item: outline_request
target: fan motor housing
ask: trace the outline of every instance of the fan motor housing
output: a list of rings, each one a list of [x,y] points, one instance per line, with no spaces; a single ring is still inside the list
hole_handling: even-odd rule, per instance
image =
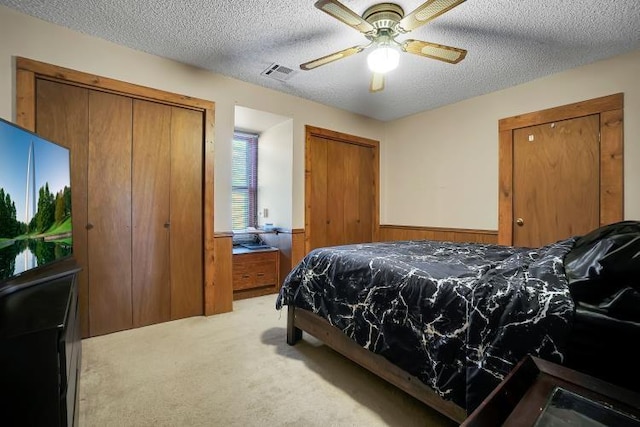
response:
[[[362,18],[377,29],[387,29],[396,32],[396,28],[399,22],[404,16],[404,12],[401,6],[394,3],[380,3],[370,7],[363,13]]]

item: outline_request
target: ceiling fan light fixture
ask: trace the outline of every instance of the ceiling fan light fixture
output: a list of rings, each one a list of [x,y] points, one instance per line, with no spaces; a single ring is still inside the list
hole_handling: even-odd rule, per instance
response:
[[[379,47],[378,47],[370,53],[367,58],[368,67],[372,72],[382,74],[386,73],[393,70],[398,67],[400,55],[398,50],[388,45],[384,45]]]
[[[385,2],[371,5],[361,16],[338,0],[316,0],[315,7],[362,33],[369,42],[365,45],[356,46],[309,61],[300,65],[302,70],[310,70],[333,62],[371,48],[370,52],[367,58],[368,68],[373,72],[370,88],[370,92],[378,92],[384,89],[385,74],[397,68],[399,64],[400,53],[405,52],[453,64],[460,62],[468,54],[466,50],[449,46],[418,40],[409,39],[402,42],[397,41],[396,37],[400,34],[405,34],[423,25],[466,1],[467,0],[427,0],[407,15],[399,4]]]

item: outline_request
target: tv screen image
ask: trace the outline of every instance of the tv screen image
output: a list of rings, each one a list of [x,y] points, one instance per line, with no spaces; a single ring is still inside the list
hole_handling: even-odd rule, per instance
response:
[[[70,154],[68,149],[45,139],[5,120],[0,119],[0,282],[36,268],[70,256],[72,252],[71,193],[70,172]]]

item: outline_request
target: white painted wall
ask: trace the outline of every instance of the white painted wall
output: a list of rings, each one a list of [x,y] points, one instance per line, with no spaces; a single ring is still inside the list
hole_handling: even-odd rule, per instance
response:
[[[231,231],[230,190],[231,146],[234,124],[234,105],[240,105],[292,118],[293,138],[292,187],[292,228],[304,228],[304,128],[306,124],[379,140],[383,133],[384,123],[279,92],[229,78],[200,69],[124,47],[33,18],[0,5],[0,117],[15,122],[15,57],[19,56],[123,81],[208,100],[215,102],[215,231]]]
[[[530,82],[388,123],[381,151],[382,167],[381,224],[453,227],[498,230],[498,123],[499,119],[617,93],[624,92],[624,179],[625,219],[640,219],[640,107],[640,51],[635,51]]]
[[[276,227],[288,229],[292,228],[292,200],[291,196],[293,185],[291,172],[293,165],[292,141],[293,137],[293,120],[287,120],[270,128],[260,134],[258,148],[258,223],[260,227],[267,223],[271,223]],[[267,218],[263,214],[265,207],[268,211]]]

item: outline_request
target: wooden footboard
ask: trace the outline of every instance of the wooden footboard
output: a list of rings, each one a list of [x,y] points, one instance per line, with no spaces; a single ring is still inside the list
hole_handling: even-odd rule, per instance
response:
[[[308,311],[288,305],[287,343],[293,345],[302,338],[302,330],[322,341],[331,348],[385,380],[401,389],[417,399],[460,424],[466,417],[466,411],[452,402],[443,399],[416,377],[408,373],[381,356],[365,349],[349,338],[338,329],[332,326],[324,319]]]

